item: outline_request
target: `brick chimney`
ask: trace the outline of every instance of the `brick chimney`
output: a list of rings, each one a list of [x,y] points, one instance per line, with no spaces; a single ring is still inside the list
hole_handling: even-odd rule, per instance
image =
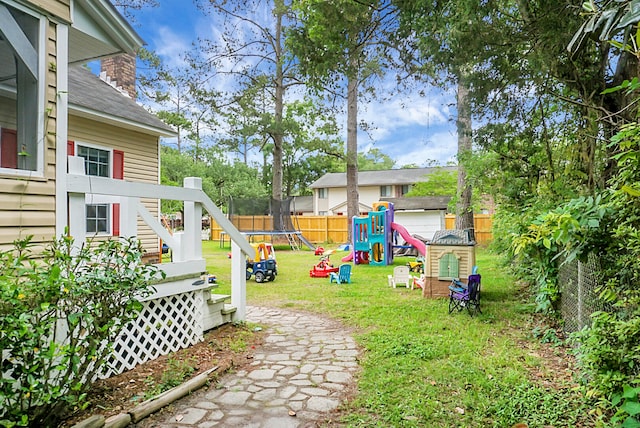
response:
[[[136,56],[128,54],[121,54],[115,56],[109,57],[101,60],[101,78],[128,95],[132,99],[136,100]]]

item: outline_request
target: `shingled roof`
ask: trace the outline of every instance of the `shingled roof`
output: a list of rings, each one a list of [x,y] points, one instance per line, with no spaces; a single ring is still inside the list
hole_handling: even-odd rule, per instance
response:
[[[70,66],[68,71],[69,89],[69,109],[72,114],[96,119],[115,124],[127,128],[135,129],[141,132],[162,136],[175,136],[176,132],[156,116],[145,109],[130,98],[124,95],[119,91],[82,66]]]
[[[394,210],[399,211],[431,210],[446,210],[451,199],[451,196],[428,196],[426,197],[403,197],[399,198],[381,197],[382,201],[392,202],[394,206]]]
[[[395,185],[409,185],[418,182],[425,181],[428,175],[438,170],[453,171],[457,170],[456,166],[450,167],[439,167],[415,168],[368,171],[358,171],[358,186]],[[327,173],[310,185],[310,188],[321,188],[346,187],[346,173]]]
[[[436,231],[429,245],[465,246],[471,246],[475,245],[475,241],[470,238],[470,234],[468,230],[462,230],[457,229],[453,230],[444,230]]]

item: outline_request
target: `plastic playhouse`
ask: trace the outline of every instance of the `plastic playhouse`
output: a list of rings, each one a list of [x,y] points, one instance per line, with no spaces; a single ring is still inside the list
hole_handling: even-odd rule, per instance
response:
[[[253,275],[255,280],[255,281],[259,283],[267,281],[273,281],[277,274],[277,266],[275,252],[272,243],[253,243],[251,244],[255,251],[255,255],[253,259],[247,258],[246,265],[246,279],[249,280]]]

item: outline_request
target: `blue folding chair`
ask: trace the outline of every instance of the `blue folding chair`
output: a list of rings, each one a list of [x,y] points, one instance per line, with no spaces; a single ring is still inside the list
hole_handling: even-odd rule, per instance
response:
[[[341,264],[339,268],[338,272],[332,272],[330,275],[330,283],[336,282],[337,284],[346,283],[350,283],[351,265],[349,264]]]
[[[453,279],[451,284],[449,287],[450,294],[449,307],[449,314],[451,314],[454,310],[461,311],[466,308],[472,317],[475,313],[482,313],[480,307],[481,274],[477,274],[477,267],[474,266],[472,273],[468,278],[467,285],[457,279]]]

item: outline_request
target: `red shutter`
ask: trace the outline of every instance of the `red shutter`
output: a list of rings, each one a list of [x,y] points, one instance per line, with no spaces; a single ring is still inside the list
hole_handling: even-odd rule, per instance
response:
[[[124,152],[117,150],[113,150],[113,172],[112,179],[124,179]]]
[[[74,156],[75,154],[75,145],[74,141],[68,141],[67,144],[67,156]]]
[[[18,153],[17,146],[17,132],[14,130],[2,128],[0,136],[0,166],[4,168],[8,168],[17,169],[17,164]]]
[[[119,203],[115,203],[113,204],[112,205],[112,235],[115,236],[120,236],[120,205]]]
[[[113,150],[113,171],[112,178],[122,180],[124,177],[124,152],[117,150]],[[112,218],[112,236],[120,236],[120,204],[115,202],[112,206],[113,213]]]

